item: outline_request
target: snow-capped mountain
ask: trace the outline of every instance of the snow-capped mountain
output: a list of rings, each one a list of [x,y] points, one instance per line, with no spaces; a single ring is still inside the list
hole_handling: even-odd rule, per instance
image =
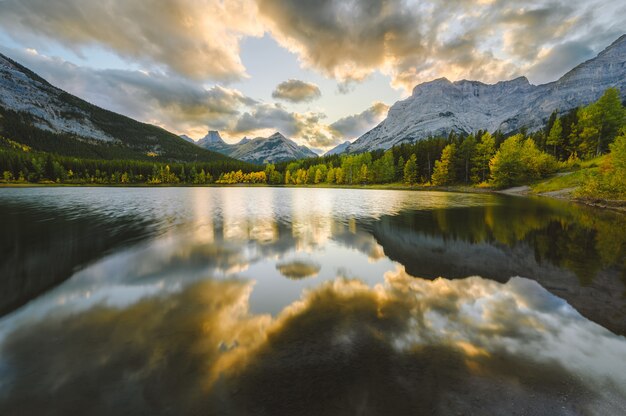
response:
[[[47,151],[63,152],[74,147],[78,152],[89,157],[107,157],[141,159],[157,157],[165,160],[182,161],[204,160],[205,161],[226,159],[223,155],[202,151],[184,139],[159,127],[139,122],[119,114],[95,106],[52,85],[35,73],[0,53],[0,131],[2,135],[38,149],[40,145]],[[40,131],[32,135],[33,127]],[[41,139],[51,142],[41,145]]]
[[[228,144],[223,141],[217,132],[209,132],[206,138],[200,140],[197,144],[206,149],[213,150],[237,159],[257,164],[274,163],[311,157],[317,157],[317,155],[305,146],[299,145],[284,136],[278,132],[267,138],[259,137],[252,140],[245,138],[236,144]],[[211,139],[204,140],[210,135]]]
[[[225,144],[218,131],[212,130],[211,130],[201,139],[198,142],[199,145],[216,144]]]
[[[346,141],[342,143],[331,149],[324,154],[324,156],[328,156],[332,155],[345,153],[351,143],[350,141]]]
[[[376,127],[360,137],[348,147],[347,151],[353,153],[388,148],[403,142],[411,142],[432,135],[446,135],[451,131],[471,133],[480,129],[492,131],[500,130],[504,133],[514,132],[525,126],[530,131],[541,127],[555,108],[562,113],[574,108],[597,100],[608,87],[616,87],[620,89],[622,97],[626,97],[626,35],[623,35],[596,57],[577,66],[555,82],[541,85],[531,85],[525,76],[493,84],[464,80],[453,82],[443,78],[417,85],[409,98],[396,103],[390,108],[387,118]]]

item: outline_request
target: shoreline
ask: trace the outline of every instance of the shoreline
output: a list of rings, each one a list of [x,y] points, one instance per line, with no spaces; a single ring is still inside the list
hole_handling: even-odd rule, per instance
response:
[[[114,187],[119,188],[194,188],[198,187],[209,188],[256,188],[261,187],[296,188],[348,189],[413,191],[422,192],[429,191],[486,194],[496,194],[525,197],[540,197],[556,199],[602,209],[606,209],[626,213],[626,200],[609,200],[600,198],[590,199],[576,198],[571,195],[574,188],[563,189],[555,191],[535,193],[529,185],[525,185],[504,189],[482,188],[461,185],[443,186],[405,185],[397,183],[388,184],[354,185],[309,184],[305,185],[263,184],[84,184],[62,183],[0,183],[0,189],[7,188],[73,187],[98,188]]]

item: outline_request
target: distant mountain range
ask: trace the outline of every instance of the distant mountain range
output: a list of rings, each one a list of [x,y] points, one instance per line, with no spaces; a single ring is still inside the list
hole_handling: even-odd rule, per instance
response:
[[[156,126],[139,122],[119,114],[98,107],[55,87],[33,72],[0,53],[0,134],[40,150],[77,156],[94,158],[181,161],[225,161],[230,159],[222,154],[202,149],[176,135]]]
[[[218,152],[236,159],[256,164],[276,163],[291,160],[313,157],[317,157],[318,155],[305,146],[297,144],[280,133],[277,132],[267,138],[259,137],[252,139],[244,138],[239,142],[235,144],[228,144],[222,139],[217,131],[209,131],[205,137],[199,140],[196,144],[202,148]]]
[[[598,99],[607,88],[616,87],[620,89],[622,97],[626,97],[626,35],[623,35],[596,57],[577,66],[555,82],[541,85],[532,85],[523,77],[490,85],[481,82],[464,80],[453,82],[443,78],[417,85],[409,98],[395,103],[389,110],[387,118],[374,128],[360,137],[343,151],[354,153],[388,148],[404,142],[413,142],[431,135],[446,135],[453,131],[469,134],[478,130],[499,131],[510,134],[524,127],[531,131],[540,128],[555,109],[562,113],[579,106],[588,104]]]
[[[32,146],[36,149],[93,158],[148,159],[179,161],[208,161],[237,159],[256,164],[273,163],[318,156],[310,149],[299,145],[277,132],[269,137],[245,138],[235,144],[225,143],[217,131],[211,131],[197,143],[187,136],[178,136],[156,126],[138,122],[127,117],[102,109],[53,86],[36,74],[0,53],[0,134]],[[561,113],[597,100],[608,87],[617,87],[626,99],[626,34],[594,58],[577,66],[555,82],[532,86],[525,77],[491,84],[465,80],[452,82],[444,78],[416,85],[410,98],[394,103],[385,120],[352,143],[344,142],[325,154],[356,153],[378,149],[387,149],[404,142],[413,142],[432,135],[446,135],[453,131],[469,134],[478,130],[501,131],[506,134],[526,128],[530,131],[540,128],[555,109]]]

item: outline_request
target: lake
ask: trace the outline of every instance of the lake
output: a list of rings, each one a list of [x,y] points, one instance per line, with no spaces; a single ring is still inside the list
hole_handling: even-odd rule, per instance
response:
[[[626,215],[553,200],[488,194],[371,190],[233,187],[229,188],[42,188],[0,189],[0,313],[0,415],[131,414],[135,415],[238,414],[276,415],[475,415],[626,415]]]

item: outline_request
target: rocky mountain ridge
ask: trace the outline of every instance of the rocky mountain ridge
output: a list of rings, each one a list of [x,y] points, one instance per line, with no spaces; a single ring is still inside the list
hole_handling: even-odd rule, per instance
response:
[[[239,142],[235,144],[227,144],[220,137],[218,132],[210,131],[205,137],[197,142],[197,145],[203,148],[221,153],[230,157],[255,164],[275,163],[292,160],[314,157],[318,156],[305,146],[299,145],[278,132],[266,138],[262,137],[251,139],[244,138]]]
[[[386,149],[403,142],[412,142],[433,135],[447,135],[451,131],[470,134],[478,129],[511,133],[525,127],[530,131],[540,128],[555,109],[562,113],[574,108],[597,100],[608,87],[620,88],[622,96],[626,98],[626,35],[623,35],[594,58],[577,66],[556,81],[540,85],[531,85],[526,77],[490,84],[475,81],[463,80],[452,82],[443,78],[420,84],[415,87],[411,96],[404,100],[396,102],[389,110],[387,118],[374,128],[357,139],[345,151],[349,153],[355,153],[380,149]]]

